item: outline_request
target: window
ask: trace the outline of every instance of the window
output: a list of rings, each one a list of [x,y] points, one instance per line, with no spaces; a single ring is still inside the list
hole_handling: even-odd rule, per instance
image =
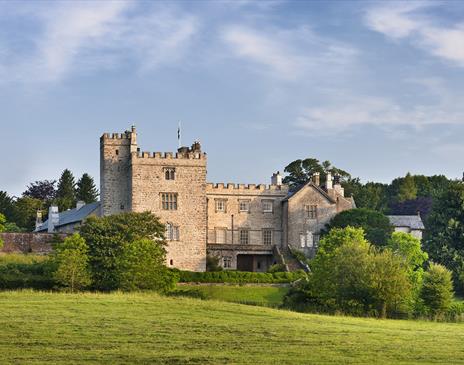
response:
[[[306,238],[304,233],[300,233],[300,245],[303,249],[305,247],[306,243]]]
[[[240,244],[244,245],[249,243],[249,231],[245,229],[243,229],[239,231],[239,240]]]
[[[170,264],[172,267],[173,263],[173,260],[171,258],[170,260]]]
[[[167,223],[165,228],[166,228],[165,232],[166,240],[171,241],[178,241],[179,239],[179,227],[177,226],[175,226],[169,223]]]
[[[225,244],[226,242],[226,229],[222,228],[216,228],[215,231],[215,242],[218,244]]]
[[[263,200],[262,203],[263,212],[266,213],[272,213],[273,211],[273,201],[271,200]]]
[[[120,204],[120,210],[124,210],[125,207],[124,204]]]
[[[226,199],[217,199],[216,201],[215,199],[215,204],[216,212],[226,212]]]
[[[115,151],[116,156],[117,155],[119,155],[119,151],[117,148]]]
[[[306,217],[312,219],[317,219],[317,205],[305,205],[305,209]]]
[[[162,207],[163,210],[177,210],[177,193],[161,193],[161,197]]]
[[[248,200],[239,200],[239,211],[242,212],[249,212],[250,205],[250,201]]]
[[[232,266],[232,257],[230,256],[224,256],[223,259],[223,267],[226,268],[231,268]]]
[[[164,168],[165,180],[175,180],[175,168]]]
[[[262,234],[263,244],[266,245],[272,245],[272,229],[263,229]]]

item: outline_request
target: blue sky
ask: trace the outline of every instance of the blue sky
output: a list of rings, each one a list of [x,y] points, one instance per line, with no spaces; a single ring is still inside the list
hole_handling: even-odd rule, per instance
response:
[[[141,2],[78,2],[0,2],[0,107],[2,128],[0,189],[19,195],[30,181],[41,179],[56,179],[64,168],[70,168],[77,176],[87,171],[99,181],[99,137],[104,132],[122,132],[134,122],[138,128],[140,148],[147,151],[174,151],[177,147],[176,133],[178,121],[182,122],[183,143],[188,144],[198,138],[208,154],[208,180],[212,182],[268,183],[270,174],[297,158],[314,157],[329,161],[366,181],[388,181],[407,172],[461,177],[464,166],[464,87],[464,2],[272,1],[225,1]]]

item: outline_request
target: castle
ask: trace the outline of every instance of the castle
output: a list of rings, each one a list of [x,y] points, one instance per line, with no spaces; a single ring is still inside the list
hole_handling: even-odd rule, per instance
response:
[[[324,187],[319,184],[319,175],[315,174],[309,182],[296,191],[290,192],[288,186],[282,183],[282,176],[278,173],[273,174],[270,185],[258,184],[217,184],[207,183],[207,155],[201,149],[200,143],[196,142],[190,147],[180,147],[176,153],[142,152],[138,147],[136,128],[123,133],[103,134],[100,140],[100,171],[101,215],[108,215],[131,211],[136,212],[151,211],[166,225],[167,253],[167,266],[185,270],[205,271],[207,255],[218,257],[224,269],[236,269],[246,271],[265,271],[274,263],[284,263],[285,253],[291,248],[312,256],[317,246],[320,231],[336,213],[355,207],[353,198],[346,198],[337,177],[333,178],[329,172]]]

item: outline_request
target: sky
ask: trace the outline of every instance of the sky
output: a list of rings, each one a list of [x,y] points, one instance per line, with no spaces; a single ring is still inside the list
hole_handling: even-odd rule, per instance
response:
[[[296,159],[310,157],[327,160],[362,180],[387,182],[408,172],[427,175],[444,174],[452,178],[461,177],[464,169],[464,2],[456,1],[371,1],[257,1],[245,0],[160,2],[144,1],[74,1],[66,2],[52,1],[0,1],[0,95],[1,155],[0,189],[19,196],[33,180],[58,179],[62,169],[69,168],[78,177],[86,171],[99,181],[99,137],[105,132],[122,132],[136,124],[141,151],[175,151],[177,147],[177,126],[181,121],[183,145],[199,140],[208,156],[208,182],[269,183],[271,174]]]

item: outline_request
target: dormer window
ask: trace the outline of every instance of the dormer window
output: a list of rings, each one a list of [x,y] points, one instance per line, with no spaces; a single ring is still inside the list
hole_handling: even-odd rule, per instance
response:
[[[175,180],[175,168],[164,168],[165,180]]]

